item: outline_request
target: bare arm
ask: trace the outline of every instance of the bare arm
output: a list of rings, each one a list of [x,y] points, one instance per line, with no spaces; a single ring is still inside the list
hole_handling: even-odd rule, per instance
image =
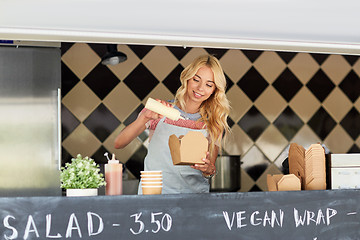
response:
[[[141,112],[136,120],[122,130],[115,140],[115,148],[117,149],[126,147],[129,143],[142,133],[146,128],[145,124],[150,120],[153,119],[163,118],[163,115],[158,114],[145,108],[143,108],[145,109]],[[167,106],[172,106],[172,105],[166,102],[161,100],[156,100]]]
[[[115,140],[115,148],[117,149],[126,147],[129,143],[139,135],[146,129],[145,125],[149,119],[144,116],[144,114],[140,114],[136,120],[122,130]]]

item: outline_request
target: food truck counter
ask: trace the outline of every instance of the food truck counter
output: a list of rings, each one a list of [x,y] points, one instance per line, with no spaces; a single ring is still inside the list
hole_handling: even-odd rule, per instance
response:
[[[360,190],[324,190],[320,191],[264,192],[161,195],[128,195],[84,197],[30,197],[0,198],[1,220],[0,235],[7,239],[46,239],[50,238],[89,239],[225,239],[325,239],[359,239],[360,235],[359,207],[360,195]]]

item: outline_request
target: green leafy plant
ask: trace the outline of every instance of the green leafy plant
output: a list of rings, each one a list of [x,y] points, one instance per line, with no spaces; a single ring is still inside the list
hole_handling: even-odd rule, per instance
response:
[[[95,163],[94,159],[87,157],[83,158],[81,154],[78,154],[76,158],[72,158],[70,163],[66,163],[65,167],[61,167],[60,182],[61,180],[61,188],[70,189],[98,188],[106,185],[104,178],[102,173],[100,173],[99,165]]]

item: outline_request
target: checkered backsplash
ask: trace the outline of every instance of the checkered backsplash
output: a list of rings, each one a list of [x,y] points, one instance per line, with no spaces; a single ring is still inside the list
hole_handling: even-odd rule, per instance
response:
[[[101,58],[106,52],[106,44],[63,43],[61,47],[62,55],[62,144],[63,164],[79,153],[93,158],[99,163],[105,163],[104,152],[115,153],[118,159],[126,165],[132,177],[136,177],[136,171],[142,168],[142,163],[147,151],[148,135],[146,131],[121,151],[113,148],[114,139],[121,130],[135,119],[148,97],[164,99],[172,99],[177,89],[180,85],[179,76],[182,70],[198,55],[207,53],[214,54],[220,61],[226,74],[228,86],[227,96],[231,103],[232,108],[228,122],[233,132],[224,147],[225,154],[241,155],[241,192],[266,190],[266,173],[276,174],[282,172],[282,162],[287,156],[289,143],[295,142],[306,147],[313,143],[322,142],[333,153],[360,152],[360,61],[358,56],[248,50],[195,48],[132,45],[118,45],[118,50],[128,55],[127,61],[114,66],[105,66],[101,64]]]

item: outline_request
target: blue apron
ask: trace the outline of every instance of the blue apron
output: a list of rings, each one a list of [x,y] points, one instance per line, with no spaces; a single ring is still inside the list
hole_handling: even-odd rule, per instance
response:
[[[157,125],[148,147],[148,152],[144,162],[144,170],[151,171],[158,170],[162,170],[163,176],[163,185],[162,194],[191,193],[208,193],[210,188],[209,181],[203,177],[201,171],[194,169],[189,166],[177,165],[173,165],[168,142],[170,135],[174,134],[178,137],[185,134],[190,131],[199,131],[203,133],[206,138],[207,134],[207,130],[203,129],[199,130],[181,127],[165,123],[163,117]],[[138,194],[142,194],[141,187],[141,182],[138,188]]]

